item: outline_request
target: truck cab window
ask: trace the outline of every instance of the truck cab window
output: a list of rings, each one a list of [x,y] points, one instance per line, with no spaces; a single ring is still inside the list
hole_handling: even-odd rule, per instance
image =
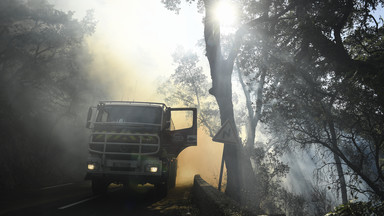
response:
[[[99,115],[97,119],[98,122],[107,122],[130,123],[140,123],[157,124],[161,124],[161,120],[162,108],[152,107],[130,106],[132,107],[124,106],[106,106],[101,110],[99,111]]]
[[[172,129],[170,130],[180,130],[182,129],[191,128],[193,124],[193,112],[189,110],[179,110],[175,111],[172,111],[171,119],[172,125]]]

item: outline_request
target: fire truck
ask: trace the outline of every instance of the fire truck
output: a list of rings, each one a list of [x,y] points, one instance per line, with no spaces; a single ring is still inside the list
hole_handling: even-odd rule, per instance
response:
[[[171,108],[162,103],[141,102],[127,101],[102,101],[96,106],[90,107],[88,113],[86,126],[90,131],[90,135],[88,148],[89,154],[87,162],[87,171],[85,179],[92,181],[92,191],[95,193],[105,193],[109,184],[114,183],[126,185],[135,184],[153,184],[158,191],[165,194],[169,189],[175,186],[177,169],[177,157],[181,151],[188,147],[197,145],[197,112],[196,108]],[[176,128],[172,119],[173,116],[185,116],[176,120],[184,124]]]

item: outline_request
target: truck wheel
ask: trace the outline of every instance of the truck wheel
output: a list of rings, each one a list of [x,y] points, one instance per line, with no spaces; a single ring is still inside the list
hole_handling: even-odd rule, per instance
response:
[[[165,197],[167,195],[168,191],[168,183],[166,182],[162,183],[156,184],[155,185],[156,194],[161,197]]]
[[[171,166],[169,176],[168,183],[169,181],[169,187],[168,185],[169,189],[170,189],[174,188],[176,184],[177,168],[177,163],[172,163]]]
[[[109,185],[105,180],[99,179],[93,179],[92,182],[92,192],[95,194],[106,194],[108,185]]]
[[[170,189],[175,187],[176,185],[177,166],[177,161],[176,159],[171,162],[168,176],[168,180],[169,184],[168,188]]]

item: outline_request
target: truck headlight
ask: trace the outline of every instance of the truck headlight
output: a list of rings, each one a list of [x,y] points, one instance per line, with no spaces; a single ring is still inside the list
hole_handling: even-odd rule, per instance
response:
[[[88,163],[88,167],[87,165],[88,170],[95,170],[97,166],[96,165],[95,163]]]
[[[158,167],[154,166],[153,166],[151,167],[150,168],[150,172],[155,173],[158,171]]]
[[[149,172],[154,173],[158,172],[158,166],[152,165],[147,165],[146,167],[146,171]]]

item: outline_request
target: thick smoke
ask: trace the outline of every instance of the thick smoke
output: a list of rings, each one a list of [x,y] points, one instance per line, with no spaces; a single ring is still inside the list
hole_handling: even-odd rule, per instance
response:
[[[178,168],[177,184],[181,185],[186,184],[192,184],[193,179],[194,175],[198,174],[209,183],[214,186],[218,185],[223,145],[222,143],[213,142],[211,137],[209,137],[203,130],[198,130],[198,145],[195,147],[190,147],[186,149],[179,155],[178,160],[179,167]]]
[[[159,77],[169,76],[174,70],[171,54],[180,43],[185,47],[194,47],[196,41],[202,37],[202,27],[200,15],[196,13],[194,9],[183,11],[178,15],[164,9],[160,2],[145,3],[141,1],[94,1],[90,0],[84,1],[71,1],[51,0],[57,7],[66,11],[74,11],[74,17],[80,17],[87,9],[93,9],[98,22],[95,34],[87,39],[89,51],[92,55],[92,61],[88,68],[88,76],[97,87],[93,93],[89,95],[89,105],[94,105],[100,100],[124,100],[158,102],[165,102],[156,94],[156,89],[159,85]],[[198,146],[185,149],[179,156],[177,184],[192,183],[194,174],[199,173],[212,184],[217,184],[220,166],[222,143],[212,143],[203,131],[198,131]],[[82,146],[87,144],[82,142]],[[102,93],[104,90],[107,94]]]

